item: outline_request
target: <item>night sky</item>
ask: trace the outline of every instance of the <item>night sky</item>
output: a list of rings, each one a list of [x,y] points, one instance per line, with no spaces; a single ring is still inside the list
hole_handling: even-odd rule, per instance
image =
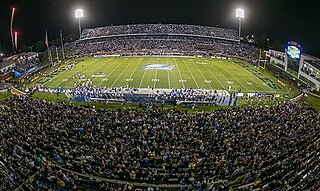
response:
[[[77,21],[74,17],[74,10],[77,8],[83,8],[85,12],[85,17],[83,20],[83,28],[87,28],[111,25],[138,23],[177,23],[216,26],[237,29],[238,25],[234,10],[238,7],[244,8],[246,17],[243,22],[243,32],[246,34],[258,34],[263,32],[267,33],[271,40],[280,40],[284,42],[291,40],[295,40],[301,44],[305,53],[320,57],[320,6],[317,0],[235,0],[0,0],[0,41],[3,49],[7,52],[11,50],[9,31],[11,8],[13,5],[17,8],[14,25],[14,29],[19,32],[19,45],[25,44],[29,45],[38,40],[44,40],[45,32],[47,28],[50,39],[59,38],[59,29],[63,29],[65,34],[72,33],[77,33]]]

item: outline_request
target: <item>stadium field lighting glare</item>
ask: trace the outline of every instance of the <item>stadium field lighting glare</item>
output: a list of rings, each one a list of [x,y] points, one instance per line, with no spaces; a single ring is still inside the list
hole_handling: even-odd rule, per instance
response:
[[[239,7],[236,11],[236,17],[239,18],[244,18],[244,10],[240,8]]]
[[[81,36],[81,20],[84,16],[84,12],[83,9],[76,9],[75,12],[75,16],[77,20],[78,18],[79,22],[79,39]]]
[[[244,17],[244,10],[240,8],[239,8],[237,9],[236,10],[236,16],[239,20],[239,43],[240,45],[241,35],[241,21]]]

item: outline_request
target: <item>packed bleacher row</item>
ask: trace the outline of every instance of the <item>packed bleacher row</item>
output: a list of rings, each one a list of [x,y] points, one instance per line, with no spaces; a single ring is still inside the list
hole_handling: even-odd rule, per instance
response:
[[[172,89],[169,93],[165,92],[164,94],[159,95],[159,99],[166,100],[184,101],[204,102],[209,102],[207,103],[214,102],[214,104],[217,100],[218,96],[218,91],[216,90],[205,90],[183,89]]]
[[[190,104],[203,105],[217,105],[224,106],[233,104],[235,107],[237,103],[234,103],[237,99],[236,95],[229,95],[226,91],[218,90],[190,89],[177,89],[167,90],[161,93],[160,90],[151,88],[149,89],[127,88],[121,88],[123,87],[116,88],[102,87],[90,86],[90,79],[86,85],[76,84],[75,82],[75,87],[72,89],[51,89],[44,86],[35,86],[27,88],[23,91],[30,94],[37,92],[58,93],[56,94],[62,93],[66,94],[71,100],[79,102],[106,102],[129,103],[139,103],[143,104],[146,103],[151,102],[155,104],[168,105],[186,105]]]
[[[202,54],[206,54],[209,56],[214,54],[218,54],[241,57],[253,60],[257,58],[258,49],[252,45],[243,43],[239,44],[236,42],[224,41],[213,39],[195,37],[173,36],[131,36],[127,37],[114,37],[105,39],[85,41],[77,41],[76,43],[70,44],[66,47],[68,51],[73,56],[77,56],[102,53],[122,51],[152,50],[156,51],[167,50],[189,51],[194,52],[202,52]]]
[[[19,73],[23,74],[34,68],[38,67],[40,64],[40,63],[38,59],[32,59],[30,60],[23,60],[25,61],[16,62],[15,71],[19,72]]]
[[[11,67],[8,67],[4,69],[4,68],[0,70],[0,75],[7,74],[9,72],[13,71],[14,67],[13,66],[9,66]]]
[[[87,107],[77,107],[60,103],[48,103],[25,96],[11,98],[1,102],[0,161],[0,190],[11,190],[21,185],[24,190],[32,190],[37,187],[41,190],[57,190],[65,188],[70,190],[85,186],[94,187],[104,186],[100,190],[131,190],[115,184],[108,185],[102,178],[127,181],[145,188],[164,190],[162,185],[170,185],[179,190],[206,190],[210,189],[228,190],[233,187],[245,190],[249,189],[266,190],[307,190],[315,191],[319,188],[320,168],[320,115],[310,107],[290,102],[268,107],[218,110],[210,113],[190,113],[183,111],[149,108],[143,111],[135,109],[117,110],[97,110]],[[79,176],[92,176],[92,186],[79,180]],[[93,177],[101,177],[100,183],[95,183],[99,180]],[[67,170],[61,171],[60,166]],[[31,177],[28,182],[23,182]]]
[[[15,71],[22,74],[28,73],[28,71],[29,71],[36,68],[40,66],[40,62],[37,60],[27,60],[29,61],[23,60],[25,61],[17,61],[14,66],[7,67],[7,68],[0,71],[0,75],[2,75],[12,71]]]
[[[129,25],[110,26],[98,28],[88,29],[84,29],[80,39],[86,39],[104,37],[115,35],[132,35],[147,34],[151,35],[153,34],[176,35],[188,35],[203,36],[207,36],[217,38],[221,38],[233,40],[238,40],[237,30],[235,30],[213,27],[202,26],[181,24],[133,24]]]
[[[159,90],[149,90],[149,95],[143,95],[142,96],[143,92],[139,92],[139,89],[135,88],[113,88],[85,86],[78,85],[74,89],[67,91],[71,96],[75,98],[85,98],[83,100],[93,101],[97,100],[104,101],[120,101],[134,103],[136,99],[140,103],[144,103],[151,102],[155,104],[159,103],[163,105],[169,105],[192,104],[225,105],[225,101],[230,102],[229,104],[230,106],[233,100],[231,96],[227,93],[215,90],[189,89],[173,89],[168,92],[164,92],[160,93]]]

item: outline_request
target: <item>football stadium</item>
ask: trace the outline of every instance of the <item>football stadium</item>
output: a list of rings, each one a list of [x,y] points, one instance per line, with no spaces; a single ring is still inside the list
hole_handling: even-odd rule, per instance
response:
[[[60,87],[69,89],[73,88],[75,84],[84,84],[90,81],[91,86],[104,87],[120,87],[165,89],[178,88],[206,89],[211,90],[216,89],[232,91],[242,90],[244,92],[279,93],[287,93],[287,90],[277,83],[268,78],[260,71],[245,62],[236,60],[225,60],[208,58],[186,57],[160,57],[156,56],[152,57],[140,57],[125,57],[103,58],[87,58],[71,66],[72,68],[64,71],[52,73],[38,82],[50,88],[58,88]]]
[[[72,29],[61,29],[56,40],[51,39],[48,30],[42,31],[41,39],[25,50],[19,44],[20,32],[15,32],[16,25],[23,27],[19,13],[32,20],[34,15],[39,19],[36,28],[41,29],[43,19],[55,20],[57,7],[71,4],[58,0],[31,14],[23,11],[31,5],[24,3],[16,3],[19,7],[3,3],[5,7],[11,8],[10,16],[0,16],[10,24],[10,36],[6,36],[9,49],[6,53],[0,48],[0,191],[48,191],[105,191],[169,191],[173,190],[188,191],[316,191],[320,189],[320,59],[305,53],[302,45],[292,39],[276,49],[274,43],[265,47],[253,35],[241,34],[246,12],[243,8],[232,10],[240,28],[221,27],[213,24],[204,25],[199,21],[192,24],[144,22],[127,24],[111,24],[82,26],[87,14],[86,9],[75,9],[74,14],[79,35],[68,34]],[[91,6],[111,7],[116,6],[93,0]],[[29,39],[38,39],[37,33],[32,33]],[[123,9],[131,2],[119,3]],[[171,3],[163,6],[170,10]],[[100,23],[107,22],[106,15]],[[152,15],[147,9],[145,15]],[[60,17],[64,22],[68,22],[66,18]],[[207,3],[200,10],[204,11]],[[52,24],[51,29],[58,25]]]

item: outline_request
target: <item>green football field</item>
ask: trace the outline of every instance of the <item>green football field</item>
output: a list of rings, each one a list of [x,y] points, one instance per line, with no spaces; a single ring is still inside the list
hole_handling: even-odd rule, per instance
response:
[[[74,87],[74,84],[85,84],[88,80],[92,81],[91,86],[110,87],[158,88],[164,89],[177,88],[212,89],[248,92],[254,93],[256,92],[263,93],[287,93],[286,88],[277,82],[276,78],[269,74],[260,72],[250,64],[235,60],[228,60],[194,57],[153,57],[120,57],[98,58],[87,58],[83,61],[77,63],[73,69],[67,70],[63,69],[67,64],[61,66],[61,72],[56,72],[49,74],[42,78],[37,82],[51,88],[56,88],[60,87],[69,89]]]

